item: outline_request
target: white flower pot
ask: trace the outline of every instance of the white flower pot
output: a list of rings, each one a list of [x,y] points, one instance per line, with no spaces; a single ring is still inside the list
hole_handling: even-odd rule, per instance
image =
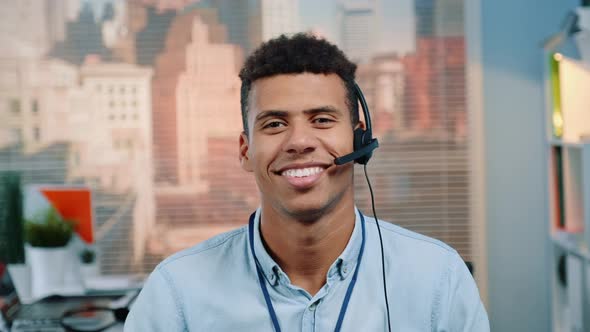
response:
[[[29,304],[35,301],[32,295],[31,282],[31,276],[30,267],[26,264],[8,264],[7,268],[10,274],[11,279],[18,295],[21,303],[25,304]]]
[[[49,248],[34,247],[26,245],[28,265],[31,267],[32,289],[32,293],[33,297],[38,298],[53,294],[64,286],[65,276],[65,269],[67,261],[71,259],[70,252],[67,247]]]
[[[80,269],[82,280],[83,280],[85,284],[87,280],[97,277],[99,274],[99,267],[97,263],[93,263],[87,264],[83,263],[81,264],[80,265]]]

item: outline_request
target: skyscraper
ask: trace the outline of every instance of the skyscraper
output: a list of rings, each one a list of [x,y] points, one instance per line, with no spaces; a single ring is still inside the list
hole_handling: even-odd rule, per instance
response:
[[[290,34],[298,31],[299,27],[298,16],[299,16],[298,5],[298,1],[288,0],[259,0],[262,29],[261,34],[262,40],[265,41],[283,34]]]
[[[69,93],[78,86],[78,73],[77,68],[60,60],[52,59],[31,59],[21,58],[9,59],[5,58],[0,63],[0,146],[8,146],[15,145],[22,146],[27,153],[35,151],[49,144],[63,139],[64,132],[61,128],[66,113],[68,109],[67,100]]]
[[[101,22],[96,22],[91,4],[85,3],[76,21],[67,23],[67,28],[64,40],[55,44],[49,53],[50,56],[59,58],[67,61],[73,64],[79,65],[83,63],[87,55],[91,54],[95,54],[100,56],[102,60],[110,61],[112,57],[111,51],[104,45],[103,40]]]
[[[251,46],[250,45],[248,36],[249,28],[249,1],[215,0],[206,0],[199,2],[198,7],[213,8],[217,9],[219,21],[221,23],[227,27],[228,42],[241,46],[244,51],[249,51]]]
[[[228,173],[236,173],[240,170],[238,160],[233,158],[231,163],[218,164],[210,160],[210,151],[214,150],[217,155],[225,147],[224,142],[231,141],[233,148],[241,129],[241,116],[239,111],[240,83],[238,72],[243,60],[242,50],[237,46],[226,42],[226,28],[217,21],[217,10],[210,8],[193,9],[174,18],[168,30],[164,50],[156,58],[152,92],[154,121],[154,143],[156,170],[155,177],[156,189],[157,222],[147,249],[154,254],[168,254],[187,244],[179,235],[188,241],[202,238],[207,234],[211,235],[211,229],[203,228],[201,224],[236,222],[226,217],[223,203],[233,197],[225,195],[223,187],[213,187],[210,182],[210,164],[226,178]]]
[[[340,34],[341,46],[344,52],[352,61],[359,62],[367,62],[373,54],[377,37],[376,34],[378,30],[376,10],[377,5],[376,0],[364,0],[360,1],[350,0],[341,0],[339,10]]]
[[[40,0],[36,1],[3,1],[1,5],[0,14],[0,53],[2,57],[13,56],[43,56],[52,46],[56,42],[64,40],[65,36],[67,22],[73,19],[72,15],[77,15],[79,5],[79,1],[73,0]]]
[[[227,27],[228,31],[228,42],[235,44],[240,45],[247,54],[261,43],[282,34],[291,34],[299,31],[299,0],[244,0],[240,1],[230,0],[203,0],[188,7],[201,8],[213,8],[217,9],[219,16],[219,21]]]
[[[405,116],[411,129],[422,135],[433,135],[440,138],[445,137],[461,140],[465,140],[466,113],[465,80],[465,45],[463,27],[463,0],[415,0],[414,5],[416,20],[416,53],[407,55],[403,60],[406,75],[405,84],[406,95],[405,104]]]
[[[205,188],[202,172],[203,161],[207,150],[207,138],[211,135],[227,134],[238,135],[241,122],[239,113],[235,111],[235,106],[239,104],[239,79],[237,74],[242,61],[242,52],[234,45],[226,43],[225,27],[217,22],[215,10],[207,9],[197,9],[174,18],[167,35],[164,51],[157,56],[152,94],[154,109],[154,145],[156,156],[156,182],[163,186],[181,186],[194,192],[202,192]]]
[[[418,38],[425,37],[443,37],[464,36],[463,11],[463,0],[415,0],[414,7],[416,18],[415,22],[416,26],[416,34]]]
[[[391,132],[395,135],[405,128],[406,122],[404,118],[403,108],[404,102],[404,69],[401,61],[396,54],[389,54],[376,57],[370,62],[359,65],[357,69],[356,81],[362,88],[373,119],[373,136],[380,137]]]
[[[73,157],[70,167],[70,176],[98,179],[99,187],[113,194],[125,195],[118,203],[120,209],[127,207],[128,216],[118,222],[118,233],[127,232],[129,241],[120,244],[115,248],[108,242],[116,236],[109,236],[103,244],[104,262],[108,265],[120,265],[117,261],[118,250],[123,250],[129,253],[130,262],[136,266],[142,262],[147,235],[154,222],[155,206],[153,183],[152,136],[151,76],[152,69],[125,63],[104,63],[87,61],[80,69],[81,93],[72,102],[72,113],[69,127],[74,134],[67,141],[73,142]],[[94,105],[90,108],[84,104],[90,102]],[[103,232],[111,228],[103,227]]]

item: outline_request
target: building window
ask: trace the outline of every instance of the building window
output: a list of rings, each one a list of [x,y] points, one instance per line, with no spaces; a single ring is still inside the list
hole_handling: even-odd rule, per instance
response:
[[[138,120],[139,117],[137,113],[134,113],[133,115],[133,119],[136,120]]]
[[[115,103],[112,99],[110,102],[109,100],[109,106],[110,108],[114,108],[115,107]]]
[[[34,141],[37,142],[39,142],[41,139],[41,132],[39,127],[34,127],[33,132]]]
[[[125,90],[125,86],[120,86],[120,90],[119,88],[120,94],[125,94],[126,88]]]
[[[126,114],[122,114],[120,117],[121,120],[126,120]]]
[[[20,100],[15,98],[16,99],[11,99],[9,103],[10,103],[10,109],[13,114],[20,114],[21,110],[21,104]]]
[[[102,90],[102,86],[99,84],[96,85],[96,90],[99,92],[103,91]]]
[[[22,133],[22,129],[20,128],[12,128],[11,131],[12,140],[18,144],[21,144],[23,141]]]
[[[114,114],[110,114],[109,116],[109,120],[115,120],[115,115]]]
[[[37,114],[39,110],[39,106],[38,101],[37,99],[33,99],[32,104],[32,112],[35,114]]]
[[[73,166],[79,166],[80,164],[80,153],[78,151],[74,151],[76,152],[73,152],[72,160]]]

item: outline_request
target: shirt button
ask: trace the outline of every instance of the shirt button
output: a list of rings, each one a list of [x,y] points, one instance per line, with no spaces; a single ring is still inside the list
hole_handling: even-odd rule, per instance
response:
[[[270,275],[270,278],[271,282],[274,282],[276,277],[274,273]]]
[[[347,265],[343,265],[342,270],[342,271],[344,274],[348,273],[348,267]]]
[[[311,311],[314,311],[315,310],[317,306],[317,302],[314,302],[314,303],[310,305],[308,309]]]

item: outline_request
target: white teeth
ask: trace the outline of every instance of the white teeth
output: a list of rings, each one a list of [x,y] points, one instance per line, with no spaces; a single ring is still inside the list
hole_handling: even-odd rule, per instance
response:
[[[284,175],[290,177],[304,177],[314,175],[322,172],[324,168],[318,167],[310,167],[312,168],[294,169],[290,169],[283,171],[282,175]]]

